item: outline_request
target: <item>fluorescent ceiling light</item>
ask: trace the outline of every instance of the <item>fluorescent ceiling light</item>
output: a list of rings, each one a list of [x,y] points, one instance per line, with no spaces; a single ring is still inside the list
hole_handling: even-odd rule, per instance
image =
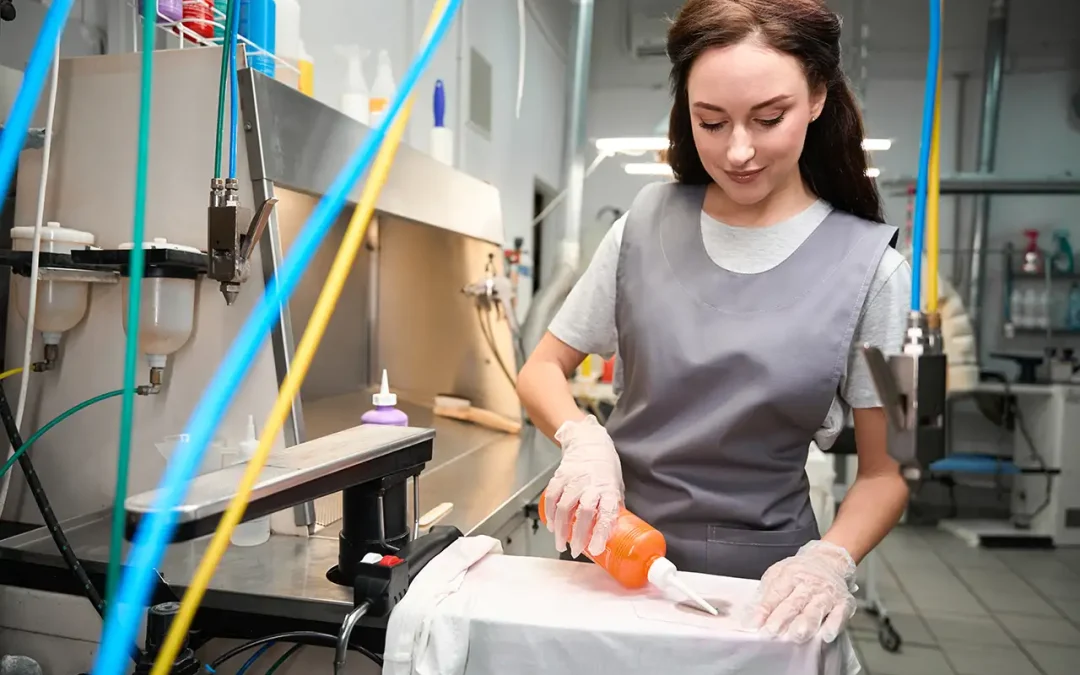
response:
[[[669,148],[668,138],[661,136],[654,137],[633,137],[601,138],[596,141],[597,150],[604,153],[641,153],[653,151],[663,151]]]
[[[669,164],[657,162],[650,162],[648,163],[629,163],[624,165],[624,169],[626,173],[632,175],[655,176],[665,176],[669,177],[673,176],[673,171]]]
[[[661,151],[669,149],[669,141],[667,137],[661,136],[651,136],[649,137],[614,137],[597,139],[595,144],[598,151],[606,153],[641,153],[653,151]],[[887,138],[865,138],[862,142],[863,149],[867,151],[887,151],[891,149],[893,141]]]
[[[876,138],[867,138],[862,141],[862,148],[867,151],[886,151],[892,148],[892,139]]]
[[[632,175],[655,176],[673,176],[673,171],[669,164],[658,162],[643,162],[641,163],[630,163],[624,164],[624,169],[626,173]],[[881,173],[881,169],[874,167],[866,169],[865,176],[872,178],[878,178]]]

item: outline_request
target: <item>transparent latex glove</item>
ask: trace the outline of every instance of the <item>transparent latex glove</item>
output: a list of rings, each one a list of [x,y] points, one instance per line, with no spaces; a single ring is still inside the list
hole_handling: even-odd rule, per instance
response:
[[[548,529],[554,533],[557,551],[563,552],[569,543],[570,553],[576,557],[586,550],[594,556],[603,552],[617,520],[623,503],[624,489],[620,462],[612,440],[604,427],[591,415],[582,420],[567,422],[560,427],[555,436],[563,451],[562,460],[546,489],[545,506]]]
[[[835,640],[856,611],[856,601],[853,594],[857,589],[855,582],[856,565],[848,552],[842,547],[823,541],[811,541],[802,547],[796,555],[780,561],[770,567],[762,577],[755,600],[744,619],[745,626],[754,630],[763,630],[774,637],[782,636],[804,644],[819,632],[824,642],[830,643]]]

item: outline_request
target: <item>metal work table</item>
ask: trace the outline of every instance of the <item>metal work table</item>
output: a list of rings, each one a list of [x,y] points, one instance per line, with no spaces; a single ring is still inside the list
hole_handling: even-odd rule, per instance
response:
[[[558,448],[530,426],[519,437],[488,431],[468,424],[433,417],[429,409],[403,404],[413,426],[430,426],[437,430],[433,459],[421,477],[421,511],[426,511],[444,502],[452,502],[455,508],[440,524],[453,525],[470,535],[492,535],[538,496],[556,468],[559,458]],[[329,582],[324,574],[338,561],[337,527],[329,527],[308,538],[277,535],[261,546],[249,548],[229,547],[202,603],[204,607],[276,617],[339,623],[353,605],[351,590]],[[74,551],[90,573],[103,573],[107,564],[109,541],[109,513],[101,512],[62,523]],[[16,561],[49,567],[63,567],[63,563],[44,527],[0,541],[0,561]],[[208,543],[209,537],[170,546],[160,572],[168,584],[179,594],[186,588]],[[364,405],[346,405],[348,400],[333,399],[323,406],[309,403],[304,407],[309,428],[320,436],[337,430],[335,420],[345,422],[335,411],[346,410],[357,418]]]

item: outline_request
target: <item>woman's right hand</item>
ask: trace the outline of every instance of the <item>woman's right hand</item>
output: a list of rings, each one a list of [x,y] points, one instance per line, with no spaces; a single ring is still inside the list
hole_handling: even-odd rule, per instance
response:
[[[604,427],[591,415],[582,420],[565,422],[554,435],[563,450],[563,458],[548,486],[545,495],[545,515],[549,530],[554,533],[557,551],[563,552],[569,543],[571,554],[577,558],[585,549],[594,556],[602,553],[617,521],[624,500],[624,489],[620,461],[612,440]]]

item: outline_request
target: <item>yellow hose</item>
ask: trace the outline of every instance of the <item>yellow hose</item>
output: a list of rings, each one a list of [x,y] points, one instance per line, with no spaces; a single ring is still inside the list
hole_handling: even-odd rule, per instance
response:
[[[22,372],[23,368],[19,367],[5,371],[0,374],[0,381],[17,374]]]
[[[938,311],[939,262],[940,252],[939,232],[940,218],[940,142],[942,79],[942,70],[939,63],[936,87],[936,103],[934,111],[928,180],[926,254],[928,259],[927,270],[927,288],[926,309],[928,314],[933,315]],[[915,252],[916,256],[922,252]]]
[[[385,183],[411,114],[413,101],[410,97],[391,126],[373,164],[364,191],[350,220],[343,240],[304,334],[297,348],[292,364],[261,434],[258,447],[248,464],[235,495],[224,514],[182,600],[180,608],[172,624],[151,671],[151,675],[168,675],[212,577],[228,546],[232,534],[242,518],[254,487],[290,411],[292,401],[298,394],[365,237],[379,194]],[[423,38],[428,40],[438,18],[445,10],[449,0],[437,0]]]

